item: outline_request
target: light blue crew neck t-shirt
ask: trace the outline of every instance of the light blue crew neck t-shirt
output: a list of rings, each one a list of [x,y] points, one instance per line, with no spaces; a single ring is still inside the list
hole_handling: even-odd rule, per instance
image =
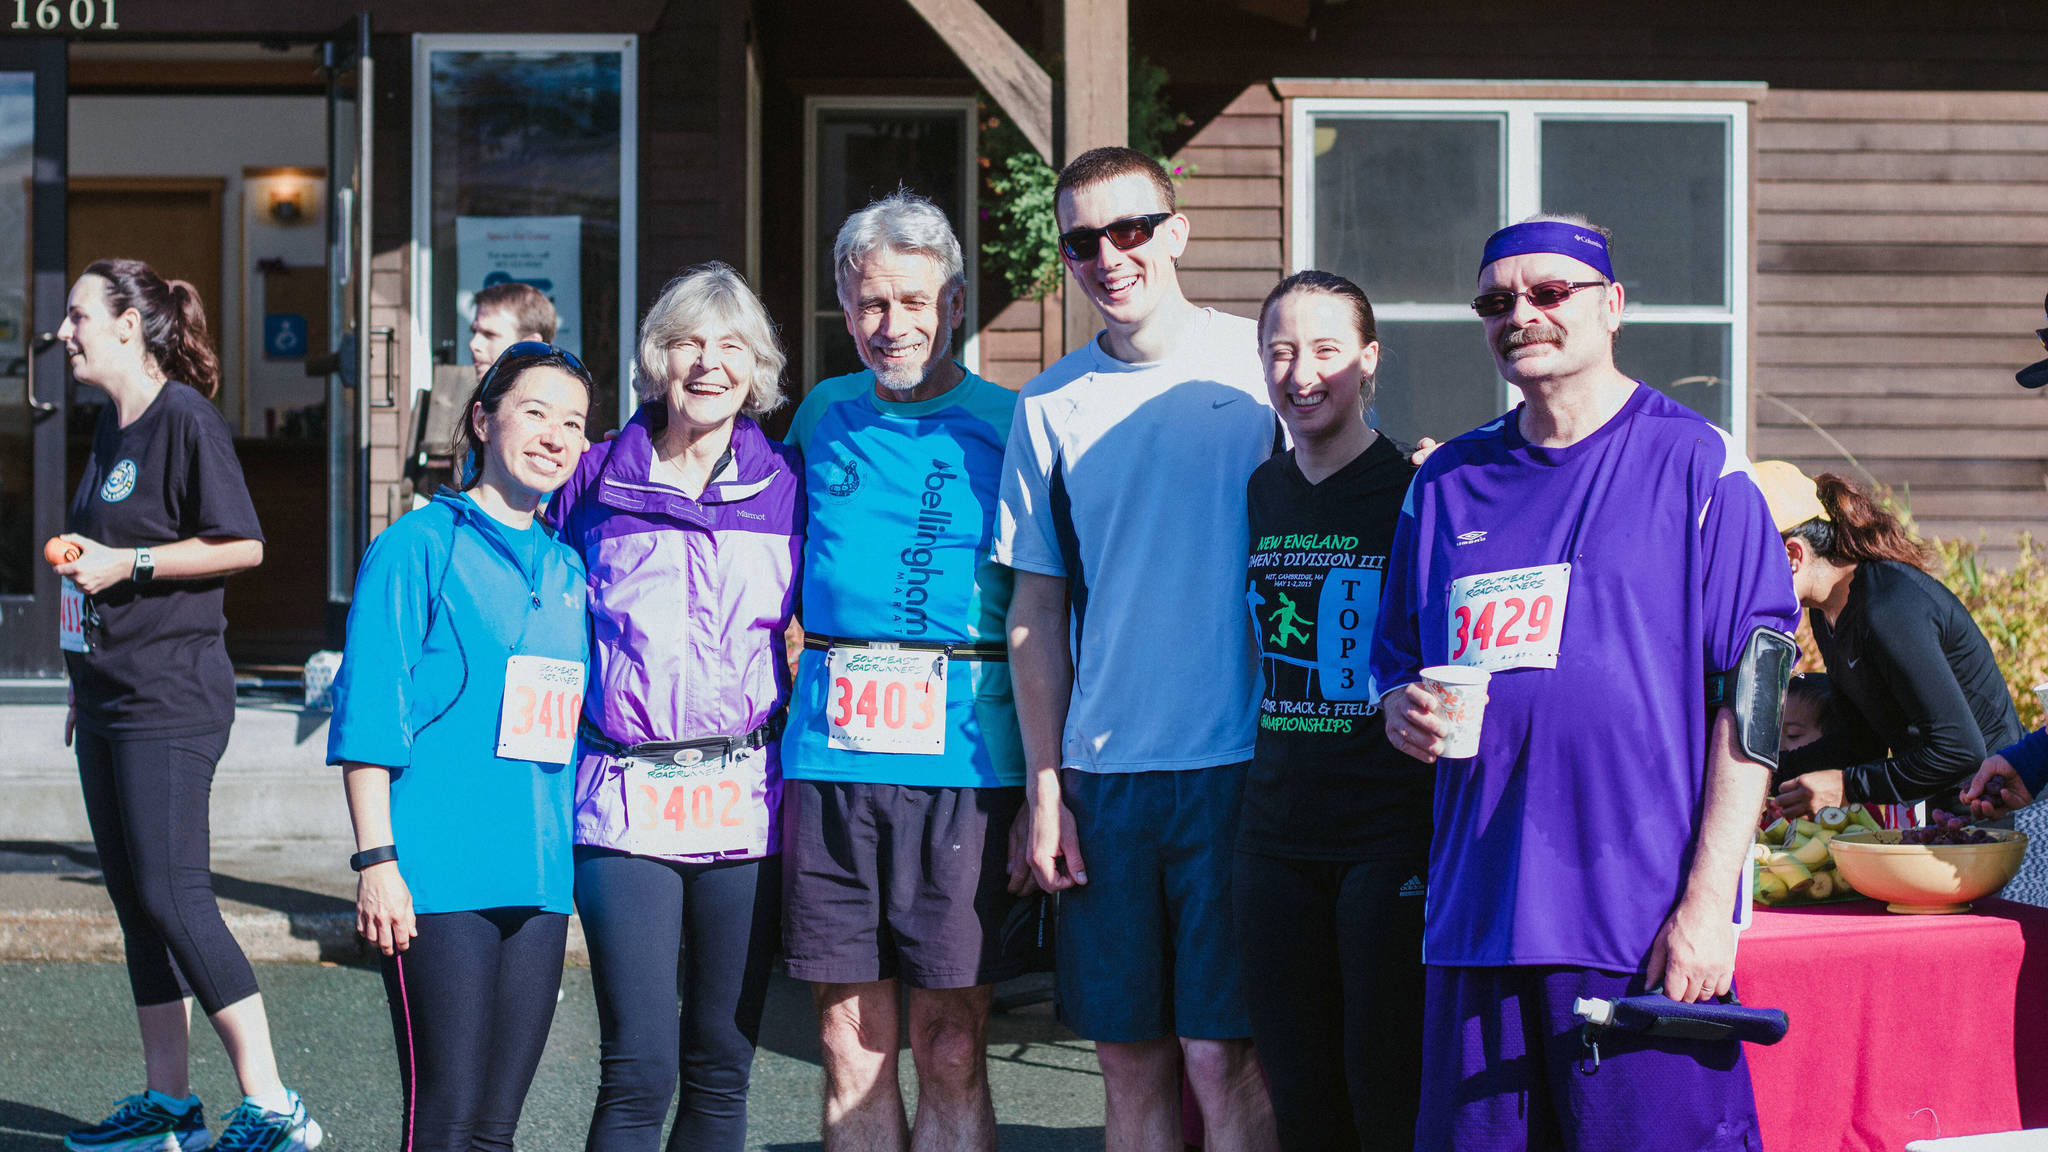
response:
[[[872,371],[823,380],[806,396],[785,439],[803,451],[808,489],[808,523],[800,618],[808,634],[846,640],[1003,645],[1013,575],[989,557],[1006,440],[1016,395],[970,372],[950,391],[926,401],[899,403],[878,399]],[[801,655],[781,751],[784,778],[934,787],[983,787],[1021,784],[1023,756],[1007,662],[954,658],[948,672],[944,753],[937,755],[835,749],[827,743],[828,708],[833,707],[825,652],[806,648]]]
[[[1007,451],[993,558],[1010,568],[1063,579],[1068,587],[1074,678],[1063,737],[1063,764],[1092,772],[1171,771],[1232,764],[1252,759],[1260,696],[1254,638],[1245,610],[1244,566],[1248,548],[1247,484],[1252,472],[1282,445],[1280,425],[1267,400],[1253,320],[1202,308],[1191,317],[1164,360],[1139,364],[1116,360],[1093,339],[1029,381],[1019,396]]]

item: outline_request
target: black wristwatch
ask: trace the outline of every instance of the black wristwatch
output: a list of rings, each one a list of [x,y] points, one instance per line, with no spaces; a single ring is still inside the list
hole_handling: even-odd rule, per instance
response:
[[[349,859],[349,864],[352,870],[359,872],[378,863],[397,861],[398,853],[394,843],[355,852]]]
[[[138,584],[147,584],[153,579],[155,567],[152,553],[148,547],[137,547],[132,576],[132,580]]]

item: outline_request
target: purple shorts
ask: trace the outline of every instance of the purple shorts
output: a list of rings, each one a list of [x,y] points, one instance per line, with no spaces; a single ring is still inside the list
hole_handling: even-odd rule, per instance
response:
[[[1642,976],[1566,967],[1429,967],[1427,971],[1421,1101],[1415,1148],[1420,1152],[1551,1152],[1759,1152],[1762,1146],[1747,1065],[1739,1042],[1650,1039],[1612,1029],[1599,1036],[1597,1067],[1571,1008],[1576,997],[1613,998],[1642,992]]]

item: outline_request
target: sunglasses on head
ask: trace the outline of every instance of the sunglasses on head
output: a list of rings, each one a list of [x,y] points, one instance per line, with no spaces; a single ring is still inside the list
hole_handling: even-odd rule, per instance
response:
[[[1584,282],[1551,281],[1537,284],[1522,292],[1498,291],[1480,294],[1471,301],[1472,310],[1481,318],[1492,318],[1506,314],[1514,308],[1517,300],[1526,297],[1535,308],[1546,310],[1558,307],[1578,291],[1592,287],[1604,287],[1607,281]]]
[[[541,341],[519,341],[502,350],[486,374],[482,385],[487,388],[493,378],[509,361],[558,357],[577,372],[588,375],[588,370],[577,356],[566,349]]]
[[[1058,237],[1061,250],[1070,260],[1083,261],[1095,258],[1099,252],[1101,240],[1106,237],[1118,251],[1127,251],[1148,242],[1153,236],[1158,225],[1172,216],[1173,212],[1159,212],[1117,220],[1098,228],[1080,228],[1063,233]]]

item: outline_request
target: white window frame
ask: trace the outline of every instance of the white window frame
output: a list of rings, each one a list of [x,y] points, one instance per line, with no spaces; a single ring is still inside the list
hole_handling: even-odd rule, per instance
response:
[[[961,185],[967,199],[962,215],[964,234],[957,237],[962,247],[965,283],[964,311],[957,353],[967,370],[979,373],[978,284],[978,106],[974,97],[866,96],[810,96],[804,103],[803,274],[804,347],[801,386],[806,390],[819,379],[818,341],[813,338],[819,320],[844,314],[815,308],[822,257],[836,237],[820,237],[817,225],[818,174],[815,169],[818,115],[822,111],[957,111],[965,124]]]
[[[1740,451],[1747,452],[1751,272],[1749,103],[1739,100],[1603,100],[1484,98],[1391,99],[1355,98],[1296,98],[1291,103],[1292,203],[1290,260],[1295,271],[1311,267],[1314,253],[1314,129],[1317,118],[1376,119],[1474,119],[1505,122],[1501,137],[1502,215],[1496,228],[1540,212],[1541,163],[1539,123],[1545,119],[1671,122],[1709,121],[1727,124],[1726,202],[1728,210],[1724,258],[1726,307],[1627,304],[1623,319],[1629,324],[1728,324],[1730,333],[1728,430]],[[1465,303],[1422,303],[1374,300],[1375,317],[1389,322],[1472,320],[1473,314]],[[1502,380],[1500,396],[1503,412],[1519,400],[1511,386]],[[1482,236],[1469,239],[1476,260]]]
[[[619,269],[618,424],[627,423],[634,408],[632,370],[637,354],[638,290],[637,237],[638,211],[638,37],[634,35],[544,35],[522,34],[459,35],[415,34],[413,38],[412,99],[412,229],[411,388],[415,397],[431,386],[433,366],[432,332],[432,115],[431,56],[437,52],[584,53],[617,52],[620,56],[620,198]]]

